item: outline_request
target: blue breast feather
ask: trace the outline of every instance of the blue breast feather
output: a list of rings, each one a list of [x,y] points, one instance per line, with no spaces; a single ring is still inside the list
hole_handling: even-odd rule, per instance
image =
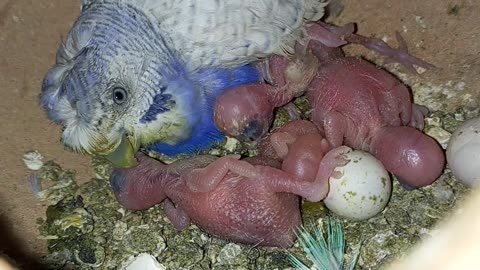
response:
[[[221,94],[228,90],[241,85],[259,82],[261,77],[258,71],[252,65],[247,65],[236,68],[225,69],[221,68],[210,68],[198,71],[193,75],[192,80],[207,93],[207,102],[205,110],[202,110],[202,119],[195,124],[192,128],[192,134],[190,138],[175,145],[160,143],[149,146],[147,149],[164,154],[169,157],[173,157],[182,154],[188,154],[186,155],[196,154],[211,148],[216,144],[220,143],[225,137],[215,126],[213,118],[213,109],[215,101]]]

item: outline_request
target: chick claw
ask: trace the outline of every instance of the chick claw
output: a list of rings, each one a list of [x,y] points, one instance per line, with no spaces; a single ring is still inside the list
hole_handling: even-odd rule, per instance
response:
[[[346,40],[351,43],[358,44],[362,45],[379,53],[387,57],[384,63],[398,63],[405,67],[409,72],[419,74],[415,66],[421,67],[427,69],[434,70],[438,69],[433,65],[428,63],[414,56],[409,53],[407,43],[398,31],[395,31],[396,39],[399,44],[399,48],[395,49],[391,47],[386,43],[382,40],[377,38],[370,38],[357,34],[353,34],[347,37]]]
[[[347,158],[347,154],[353,150],[347,146],[341,146],[333,149],[326,153],[321,162],[317,174],[316,179],[327,179],[331,177],[336,178],[340,178],[343,174],[338,171],[333,171],[338,167],[342,167],[348,164],[351,160]]]

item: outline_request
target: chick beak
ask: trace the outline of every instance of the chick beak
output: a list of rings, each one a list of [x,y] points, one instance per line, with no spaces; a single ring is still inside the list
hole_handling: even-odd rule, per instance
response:
[[[138,163],[135,157],[136,152],[139,150],[139,146],[138,146],[129,139],[126,134],[124,134],[120,143],[114,151],[110,153],[105,156],[115,167],[122,168],[128,168],[136,166]]]

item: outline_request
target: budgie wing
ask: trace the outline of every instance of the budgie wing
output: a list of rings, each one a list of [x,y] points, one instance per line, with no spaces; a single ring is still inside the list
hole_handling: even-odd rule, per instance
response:
[[[323,16],[327,0],[169,0],[122,0],[126,1],[134,1],[155,19],[160,27],[170,38],[173,48],[176,48],[191,70],[212,66],[232,67],[242,65],[259,59],[274,53],[281,54],[293,51],[294,41],[304,39],[303,25],[304,20],[317,21]]]

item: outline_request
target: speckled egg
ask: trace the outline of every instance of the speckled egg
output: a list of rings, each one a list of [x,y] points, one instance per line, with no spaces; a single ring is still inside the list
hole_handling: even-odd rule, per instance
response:
[[[332,177],[329,179],[330,189],[328,194],[324,201],[327,208],[336,214],[343,217],[354,220],[364,220],[372,217],[381,212],[386,206],[389,200],[392,189],[391,178],[381,162],[369,153],[359,150],[355,150],[345,154],[350,161],[347,165],[334,169],[343,175],[339,178]]]
[[[448,164],[454,175],[457,180],[470,187],[476,187],[480,185],[480,118],[475,118],[466,121],[459,126],[452,135],[448,144],[446,155]]]

